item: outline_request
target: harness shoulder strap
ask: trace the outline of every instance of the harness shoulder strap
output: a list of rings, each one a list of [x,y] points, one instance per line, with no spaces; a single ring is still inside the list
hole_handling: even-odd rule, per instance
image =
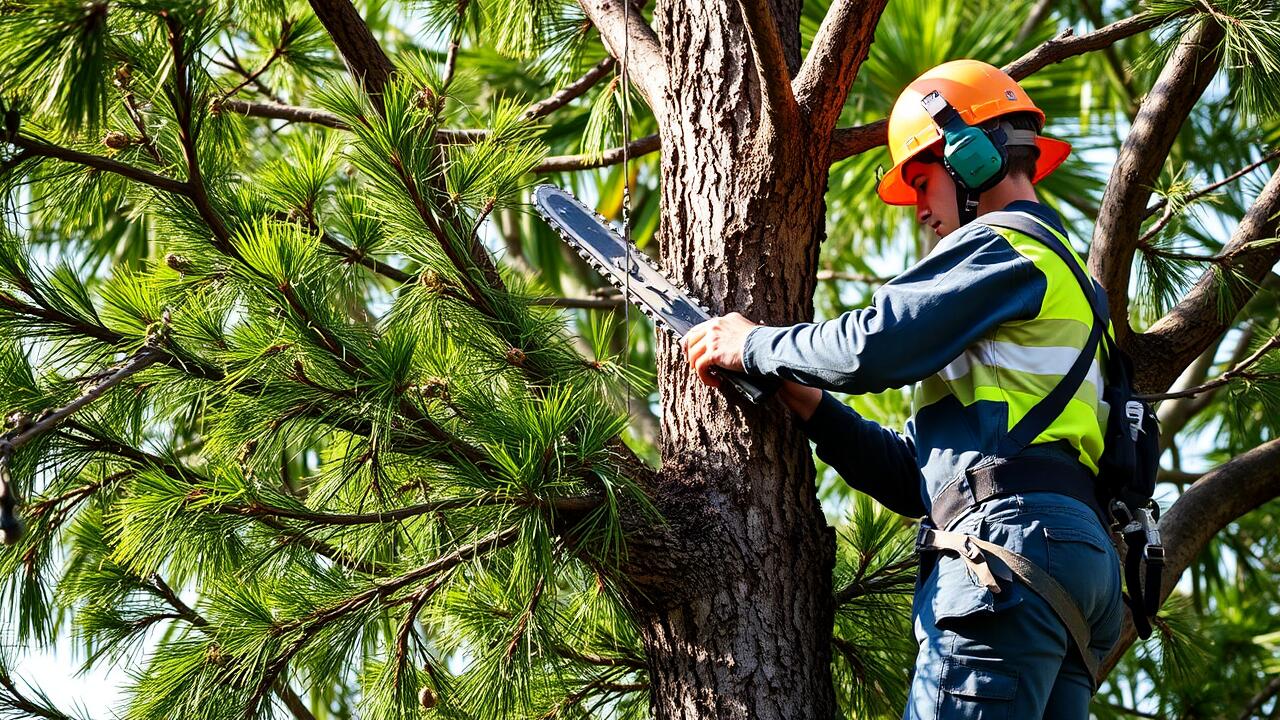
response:
[[[1024,415],[1001,441],[1000,454],[1006,458],[1017,455],[1052,424],[1062,413],[1083,382],[1103,337],[1110,339],[1105,330],[1107,326],[1105,306],[1100,307],[1101,296],[1071,251],[1046,227],[1025,213],[1011,212],[994,212],[982,216],[979,221],[986,225],[1010,229],[1035,239],[1050,249],[1065,262],[1080,286],[1093,312],[1093,320],[1089,337],[1076,360],[1054,388]]]

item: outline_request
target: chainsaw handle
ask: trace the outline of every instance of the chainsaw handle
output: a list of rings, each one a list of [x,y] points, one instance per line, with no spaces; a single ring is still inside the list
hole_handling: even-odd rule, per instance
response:
[[[717,367],[712,369],[712,373],[723,380],[727,380],[738,393],[754,404],[761,404],[774,394],[780,386],[780,381],[772,378],[749,375],[745,373]]]

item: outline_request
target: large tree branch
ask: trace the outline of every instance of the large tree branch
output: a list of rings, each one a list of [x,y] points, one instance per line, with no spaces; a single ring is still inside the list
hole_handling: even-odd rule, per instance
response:
[[[1185,11],[1174,15],[1158,16],[1143,14],[1121,20],[1083,35],[1076,36],[1069,28],[1003,68],[1014,80],[1021,80],[1048,66],[1085,53],[1095,51],[1189,13]],[[882,119],[862,126],[836,129],[833,134],[831,158],[833,163],[887,143],[887,121]]]
[[[309,0],[315,14],[330,35],[349,71],[360,82],[379,111],[383,110],[381,95],[394,70],[391,62],[359,13],[350,0]]]
[[[868,54],[880,17],[888,0],[836,0],[829,9],[814,39],[811,49],[795,79],[793,86],[797,102],[816,133],[827,134],[837,121],[850,88]]]
[[[1257,288],[1280,257],[1280,245],[1253,245],[1259,241],[1276,237],[1280,226],[1280,170],[1276,170],[1236,229],[1221,255],[1230,257],[1224,273],[1210,268],[1180,302],[1146,332],[1132,338],[1132,353],[1138,358],[1156,358],[1156,362],[1141,363],[1137,369],[1139,386],[1145,390],[1158,392],[1168,387],[1188,364],[1231,325],[1236,314],[1254,294]],[[1227,293],[1221,292],[1225,282]]]
[[[626,63],[628,77],[644,96],[649,106],[656,111],[665,105],[664,97],[668,82],[668,74],[664,58],[655,33],[644,20],[638,8],[633,5],[625,14],[623,4],[630,0],[579,0],[579,4],[598,31],[611,55],[619,61]],[[626,59],[622,56],[625,47]]]
[[[1189,487],[1163,516],[1159,523],[1160,534],[1166,549],[1165,569],[1161,585],[1161,598],[1167,598],[1171,594],[1181,575],[1215,535],[1233,521],[1280,495],[1280,440],[1273,440],[1230,460],[1204,476]],[[1136,638],[1132,623],[1127,621],[1119,641],[1103,664],[1104,675],[1112,670]]]
[[[768,0],[738,0],[744,19],[746,32],[751,46],[754,66],[761,91],[761,101],[764,119],[777,129],[790,123],[787,119],[795,116],[797,109],[796,99],[792,92],[791,79],[773,11]]]
[[[1201,21],[1185,33],[1143,102],[1115,162],[1101,202],[1088,259],[1090,270],[1107,292],[1117,340],[1125,343],[1132,332],[1128,321],[1129,281],[1147,203],[1158,176],[1184,122],[1217,71],[1221,56],[1218,48],[1224,32],[1215,22]],[[1174,373],[1175,377],[1187,363],[1182,363]]]

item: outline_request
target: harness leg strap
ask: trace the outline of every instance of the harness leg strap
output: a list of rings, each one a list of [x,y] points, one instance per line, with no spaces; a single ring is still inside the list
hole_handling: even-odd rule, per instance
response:
[[[917,542],[917,548],[956,552],[993,593],[1000,591],[995,581],[996,574],[1013,576],[1046,601],[1065,627],[1088,670],[1095,693],[1100,682],[1098,662],[1090,650],[1091,632],[1089,623],[1073,599],[1062,585],[1047,572],[1025,557],[999,545],[968,535],[928,528],[923,528]],[[994,570],[986,555],[990,555],[999,560],[1005,568]]]

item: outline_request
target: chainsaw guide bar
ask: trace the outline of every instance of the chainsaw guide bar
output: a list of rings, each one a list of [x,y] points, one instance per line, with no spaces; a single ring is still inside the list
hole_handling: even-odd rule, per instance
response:
[[[534,189],[534,206],[539,215],[592,267],[623,293],[626,301],[634,304],[662,330],[676,338],[683,337],[692,327],[712,318],[709,308],[686,290],[669,279],[655,262],[609,227],[603,217],[589,209],[568,192],[551,185],[541,185]],[[728,381],[752,403],[762,402],[777,388],[776,381],[718,368],[715,373]]]

